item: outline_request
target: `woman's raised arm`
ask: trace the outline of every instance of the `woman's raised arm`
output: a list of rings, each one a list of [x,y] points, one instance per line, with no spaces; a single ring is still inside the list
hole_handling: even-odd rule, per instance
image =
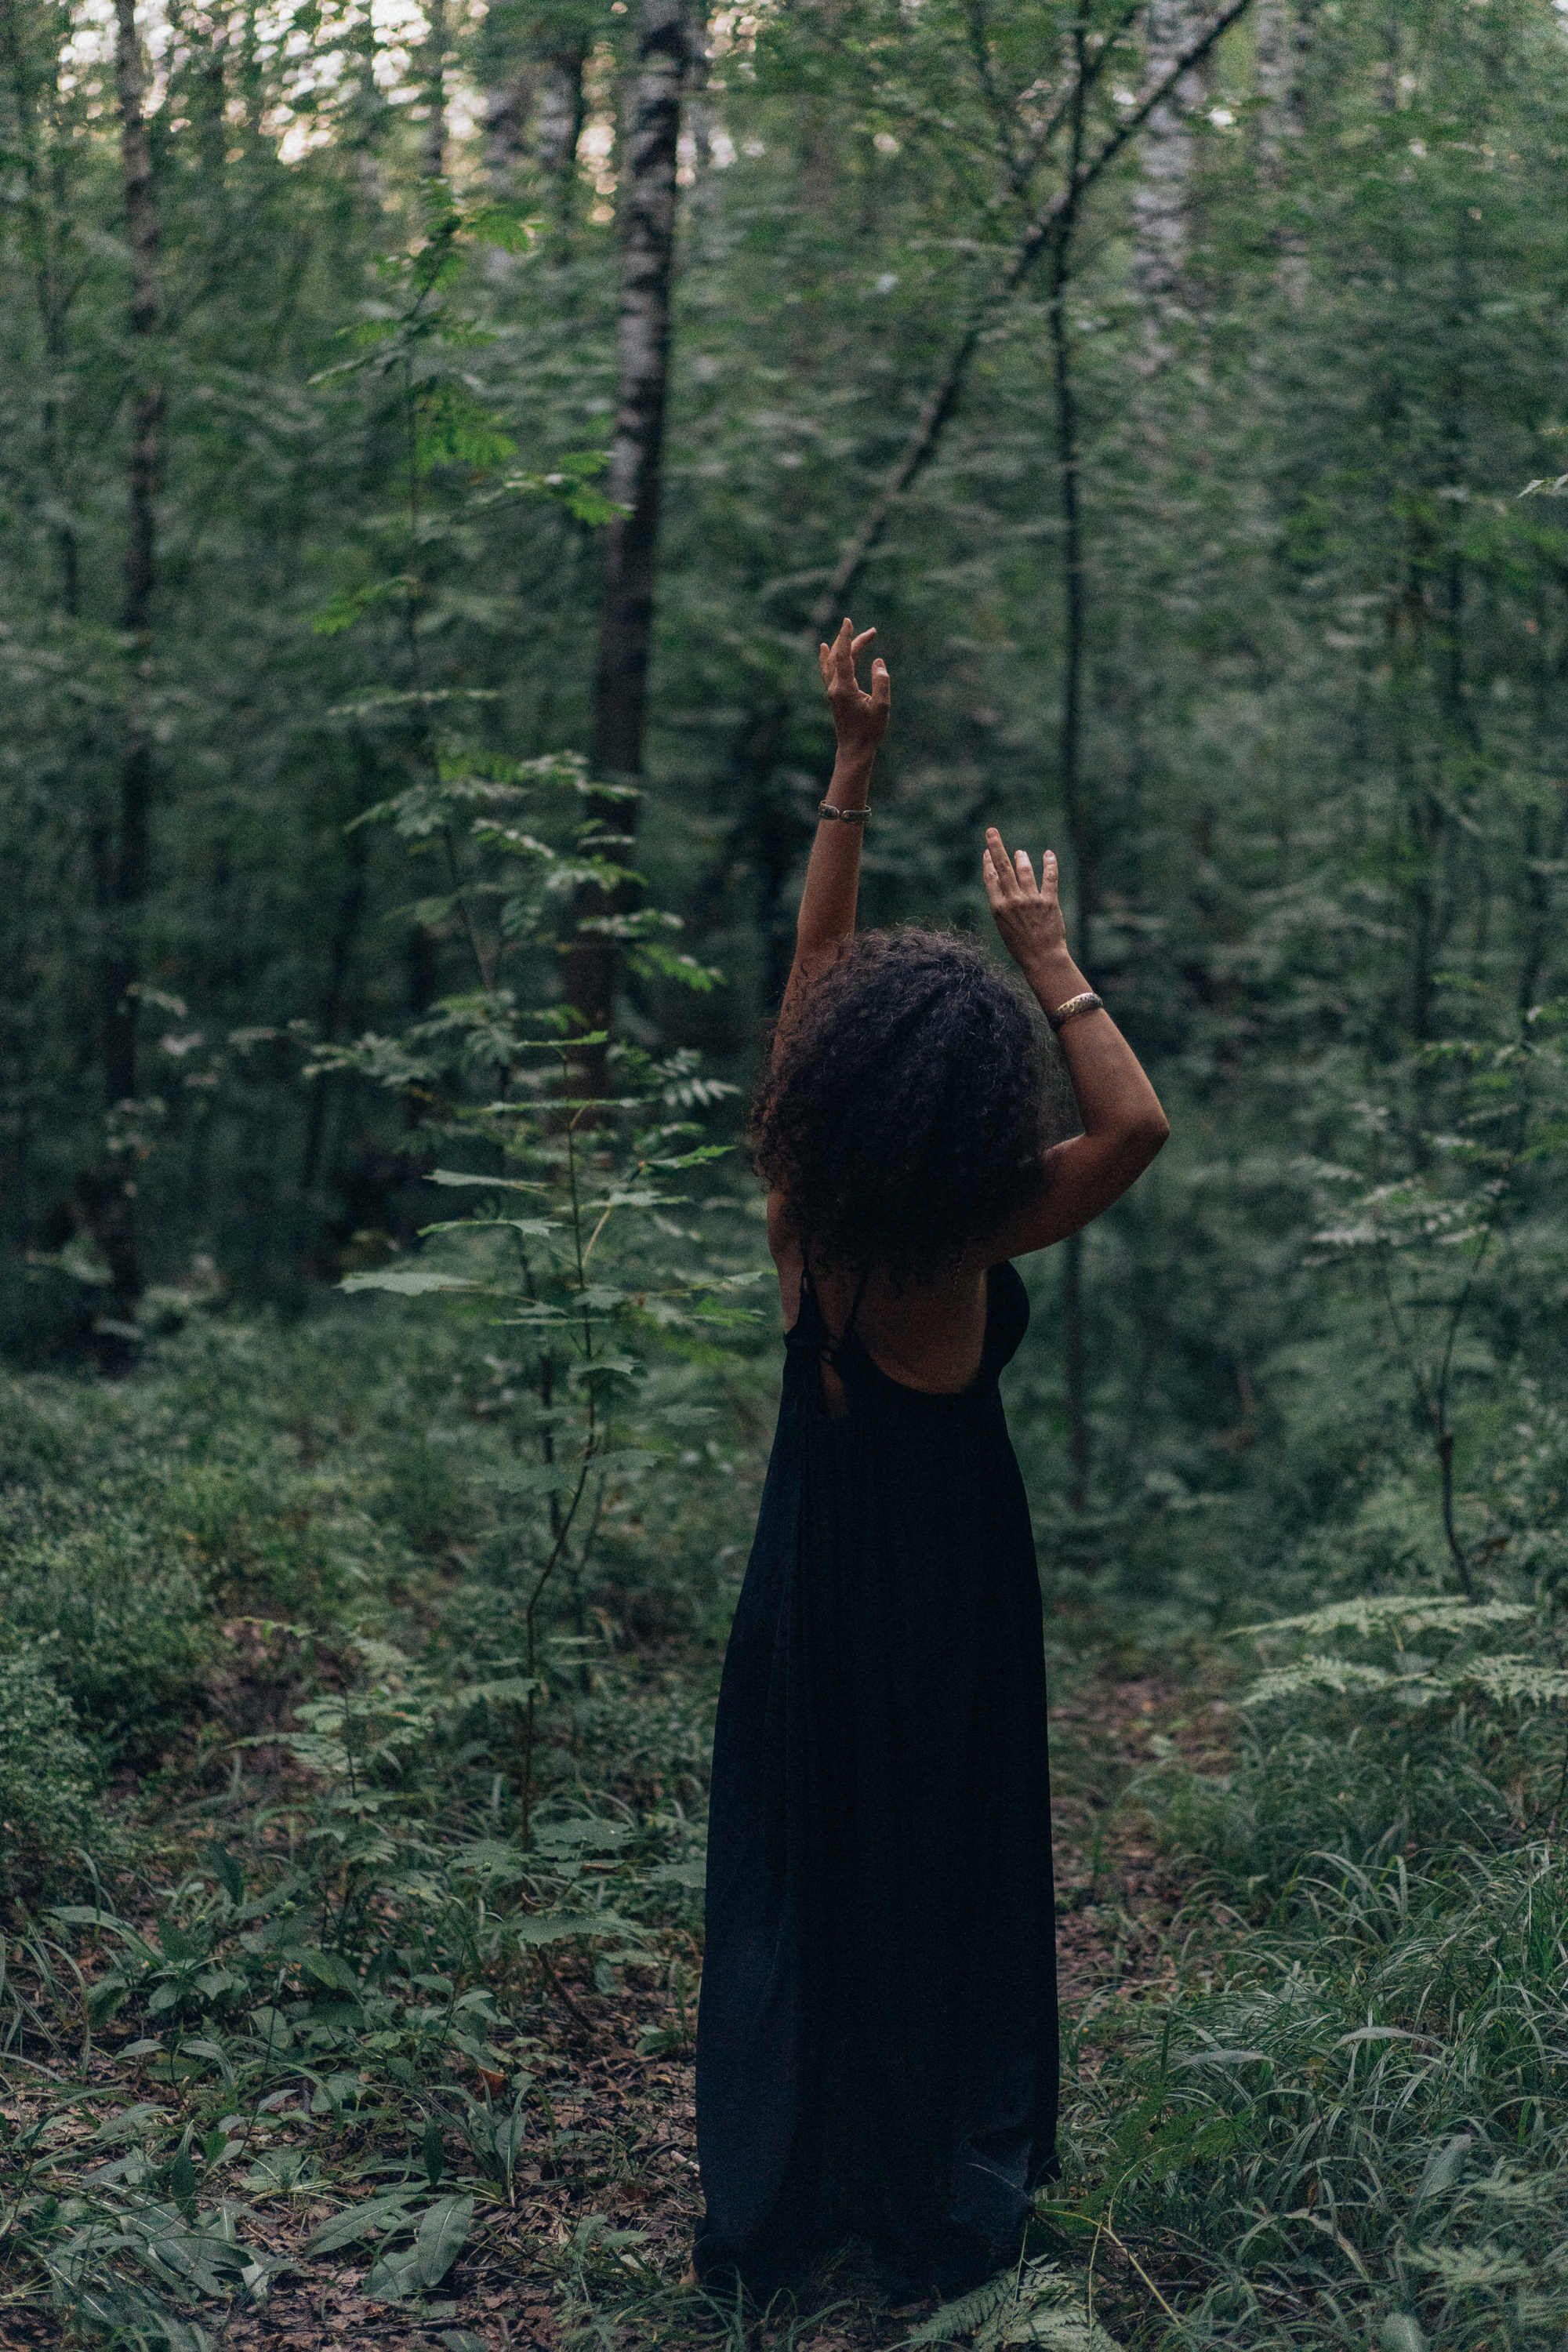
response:
[[[1083,1227],[1124,1192],[1156,1156],[1171,1131],[1156,1092],[1107,1011],[1100,1007],[1070,1016],[1058,1031],[1085,1133],[1043,1153],[1036,1192],[987,1243],[982,1255],[992,1263],[1044,1247]],[[1046,851],[1037,885],[1026,852],[1010,856],[994,826],[987,831],[982,872],[999,934],[1048,1017],[1091,989],[1069,954],[1058,895],[1058,864],[1054,853]]]
[[[861,689],[854,674],[857,658],[876,636],[874,628],[856,635],[847,617],[833,645],[819,646],[819,665],[837,730],[837,751],[825,807],[850,812],[850,817],[819,815],[798,917],[796,949],[780,1022],[787,1024],[797,991],[817,963],[854,931],[862,838],[872,768],[890,709],[890,677],[880,656],[873,661],[869,694]]]

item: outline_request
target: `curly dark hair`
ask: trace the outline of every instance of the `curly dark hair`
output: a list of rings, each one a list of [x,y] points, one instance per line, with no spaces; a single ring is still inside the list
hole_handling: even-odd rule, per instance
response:
[[[828,1265],[880,1266],[895,1287],[933,1279],[1016,1207],[1046,1141],[1050,1080],[1042,1030],[1018,992],[973,943],[957,934],[910,928],[865,931],[844,942],[830,964],[807,984],[795,1021],[776,1040],[753,1098],[748,1134],[754,1166],[769,1183],[782,1188],[811,1251]]]

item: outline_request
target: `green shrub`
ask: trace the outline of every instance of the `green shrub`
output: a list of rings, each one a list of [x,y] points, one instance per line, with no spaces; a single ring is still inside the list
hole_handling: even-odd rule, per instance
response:
[[[73,1729],[74,1710],[52,1680],[42,1646],[30,1643],[0,1657],[0,1906],[36,1898],[68,1874],[71,1855],[102,1842],[95,1827],[95,1775],[89,1751]]]
[[[130,1517],[103,1508],[83,1526],[11,1542],[0,1569],[0,1612],[13,1633],[46,1643],[54,1683],[69,1703],[86,1740],[102,1764],[154,1762],[170,1739],[204,1706],[204,1680],[216,1634],[200,1580],[189,1566],[172,1559]]]
[[[42,1382],[0,1376],[0,1490],[18,1486],[30,1486],[64,1470],[71,1455],[63,1413],[52,1410]]]

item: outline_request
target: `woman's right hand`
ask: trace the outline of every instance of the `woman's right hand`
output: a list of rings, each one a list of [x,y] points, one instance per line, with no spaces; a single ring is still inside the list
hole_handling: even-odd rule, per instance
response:
[[[1059,905],[1058,860],[1053,851],[1044,853],[1040,880],[1037,885],[1030,859],[1023,849],[1010,856],[996,827],[987,828],[982,870],[989,903],[1003,943],[1028,978],[1043,977],[1053,963],[1068,961],[1065,926]]]
[[[846,617],[833,644],[819,645],[819,667],[835,722],[840,761],[863,762],[868,767],[886,730],[890,709],[890,677],[880,656],[873,660],[871,690],[868,694],[858,686],[855,667],[858,657],[877,635],[875,628],[855,635],[850,620]]]

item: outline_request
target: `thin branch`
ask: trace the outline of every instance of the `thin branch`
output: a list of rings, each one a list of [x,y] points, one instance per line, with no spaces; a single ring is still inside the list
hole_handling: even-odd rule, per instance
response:
[[[812,614],[812,635],[821,635],[839,612],[858,572],[879,541],[896,505],[929,464],[944,428],[957,408],[976,351],[996,311],[1019,289],[1060,225],[1074,219],[1084,197],[1177,84],[1246,13],[1252,0],[1229,0],[1148,86],[1129,113],[1095,152],[1073,170],[1040,208],[1005,267],[979,300],[943,371],[929,391],[902,452],[889,472],[860,528],[845,548]]]

